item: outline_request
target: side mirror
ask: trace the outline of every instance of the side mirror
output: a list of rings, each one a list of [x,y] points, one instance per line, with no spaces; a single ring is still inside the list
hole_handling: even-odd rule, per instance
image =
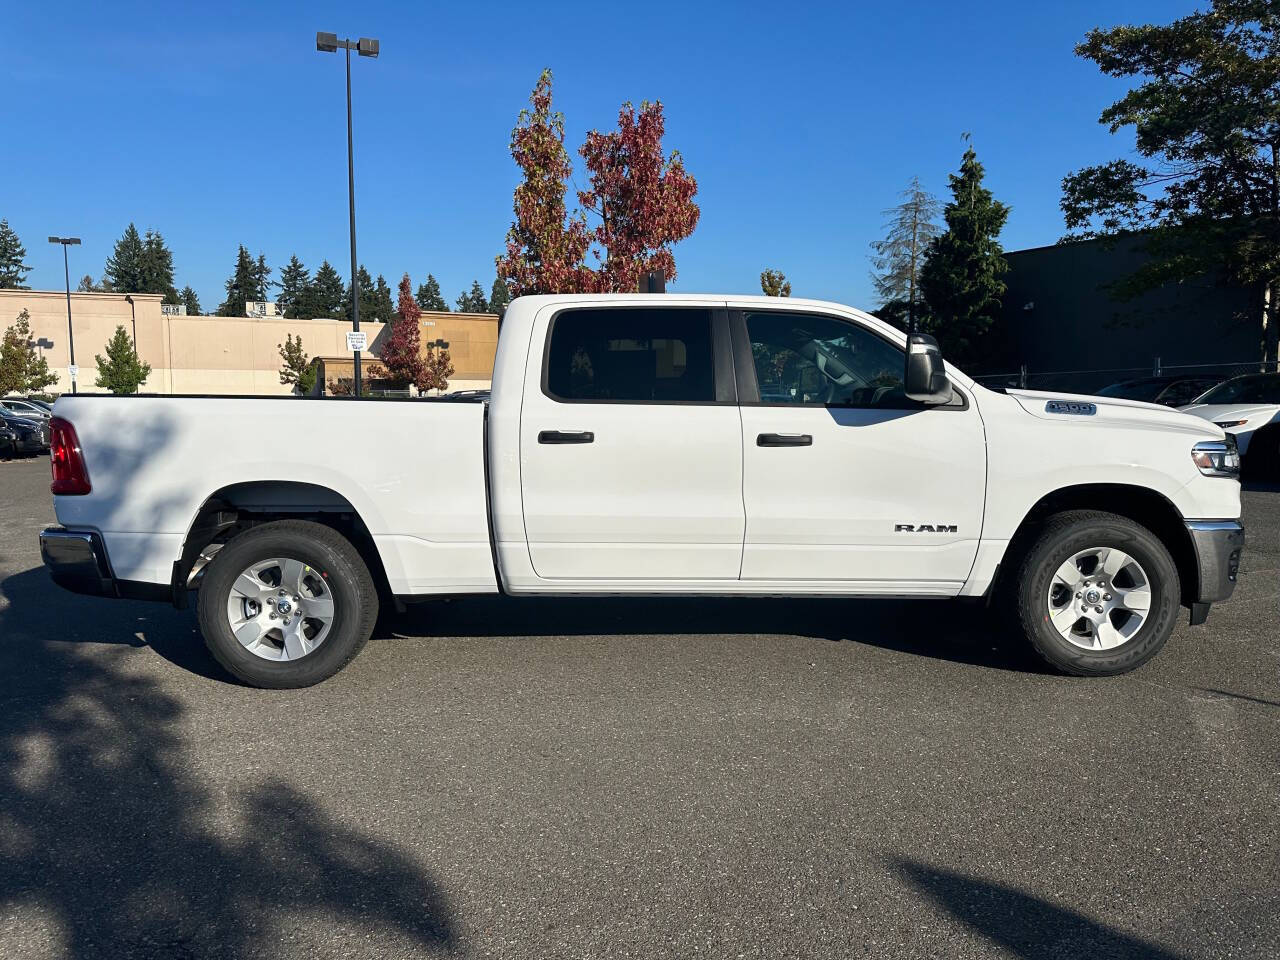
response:
[[[904,379],[905,393],[907,397],[918,402],[933,405],[947,403],[952,399],[952,388],[945,372],[942,356],[936,340],[930,336],[922,334],[911,334],[908,339]]]

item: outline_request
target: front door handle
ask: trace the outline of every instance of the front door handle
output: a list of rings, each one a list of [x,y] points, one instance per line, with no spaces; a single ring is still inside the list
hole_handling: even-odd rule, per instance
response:
[[[811,446],[813,442],[812,435],[806,434],[760,433],[757,438],[757,446],[765,447]]]
[[[538,433],[538,443],[543,444],[578,444],[594,442],[594,433],[590,431],[570,431],[546,430]]]

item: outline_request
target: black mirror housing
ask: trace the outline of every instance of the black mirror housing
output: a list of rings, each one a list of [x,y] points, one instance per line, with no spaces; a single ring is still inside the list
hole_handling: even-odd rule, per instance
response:
[[[948,403],[952,398],[952,387],[946,375],[942,356],[935,337],[923,334],[910,334],[908,338],[904,378],[905,393],[908,398],[921,403],[934,405]]]

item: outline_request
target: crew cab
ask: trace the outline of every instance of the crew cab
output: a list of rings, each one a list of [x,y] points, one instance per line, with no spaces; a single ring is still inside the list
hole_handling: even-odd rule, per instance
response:
[[[984,598],[1012,615],[1016,628],[1051,665],[1077,675],[1113,675],[1143,664],[1166,642],[1182,604],[1196,624],[1234,589],[1243,542],[1237,453],[1220,426],[1160,406],[1132,401],[984,388],[943,361],[932,338],[904,333],[864,312],[832,303],[760,297],[648,294],[530,296],[513,301],[504,318],[488,401],[439,403],[405,400],[65,395],[55,404],[52,487],[59,526],[41,533],[42,553],[55,581],[76,592],[186,604],[194,589],[200,629],[214,656],[242,681],[266,687],[301,687],[333,675],[356,655],[372,631],[381,605],[467,593]]]

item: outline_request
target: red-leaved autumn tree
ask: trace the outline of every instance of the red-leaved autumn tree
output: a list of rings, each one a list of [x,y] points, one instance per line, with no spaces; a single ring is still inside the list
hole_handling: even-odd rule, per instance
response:
[[[409,275],[405,273],[400,283],[397,309],[390,334],[382,346],[380,356],[386,368],[389,380],[399,388],[418,383],[422,366],[420,328],[421,311],[413,295]]]
[[[410,278],[406,272],[399,285],[399,295],[396,316],[391,333],[381,348],[381,360],[386,369],[387,378],[401,388],[412,384],[422,393],[430,389],[445,390],[454,369],[447,349],[430,346],[424,355],[422,349],[420,331],[421,311],[414,296]]]
[[[564,145],[564,115],[551,111],[551,71],[544,69],[530,97],[530,107],[522,110],[509,144],[514,159],[524,176],[514,195],[514,220],[507,234],[506,254],[497,258],[498,274],[505,280],[513,298],[522,295],[559,292],[581,292],[591,288],[585,258],[589,243],[585,218],[580,212],[568,217],[565,200],[572,165]]]
[[[686,172],[678,150],[664,158],[662,142],[665,124],[661,102],[642,102],[638,115],[629,101],[620,108],[617,131],[602,133],[592,130],[580,151],[590,177],[591,187],[578,193],[579,202],[600,219],[592,234],[597,249],[592,251],[601,265],[594,273],[597,292],[635,292],[641,277],[649,271],[661,271],[669,282],[677,276],[671,246],[693,233],[701,212],[693,200],[697,190],[696,181]]]
[[[644,272],[661,270],[669,281],[677,276],[672,246],[692,233],[701,214],[693,199],[697,189],[678,152],[663,156],[664,117],[661,103],[642,103],[638,113],[629,102],[620,108],[618,130],[607,133],[592,131],[579,152],[585,163],[591,187],[576,194],[580,204],[600,221],[590,228],[583,208],[569,213],[565,201],[572,165],[564,145],[564,116],[551,110],[551,71],[544,70],[531,96],[531,108],[522,111],[511,141],[512,156],[524,174],[514,198],[515,219],[507,236],[507,253],[497,258],[498,275],[507,281],[513,297],[532,293],[633,292]],[[585,261],[590,249],[599,267],[592,269]]]

